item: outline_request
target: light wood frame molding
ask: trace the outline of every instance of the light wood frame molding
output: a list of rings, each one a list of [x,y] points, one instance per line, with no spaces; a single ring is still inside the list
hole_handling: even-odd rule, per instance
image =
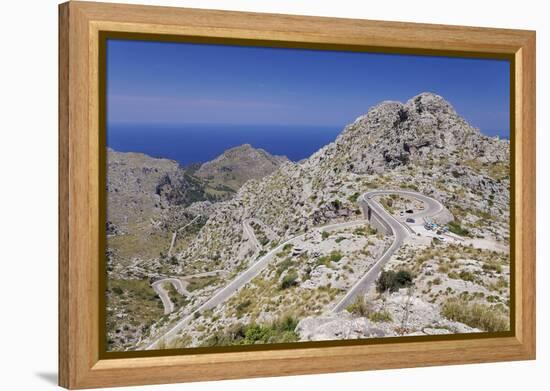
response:
[[[59,325],[59,384],[70,389],[269,376],[304,374],[531,359],[535,358],[535,70],[535,32],[531,31],[282,15],[70,1],[59,6]],[[421,340],[352,346],[313,347],[240,352],[192,354],[174,356],[103,359],[99,351],[99,261],[101,253],[99,233],[100,148],[99,123],[98,41],[100,31],[179,35],[183,36],[281,42],[302,47],[318,45],[348,46],[414,53],[451,52],[458,56],[463,52],[472,55],[488,53],[510,57],[515,65],[512,89],[515,102],[512,127],[515,146],[512,192],[515,200],[513,207],[515,243],[512,247],[515,295],[515,328],[509,337],[426,341]]]

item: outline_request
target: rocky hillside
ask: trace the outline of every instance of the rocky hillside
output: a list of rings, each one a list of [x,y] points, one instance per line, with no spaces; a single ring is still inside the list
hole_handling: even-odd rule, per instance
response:
[[[165,209],[176,207],[187,207],[198,201],[218,201],[228,199],[249,179],[259,179],[273,172],[283,163],[288,161],[287,157],[273,156],[261,149],[256,149],[247,144],[227,150],[214,160],[207,162],[196,168],[187,169],[172,160],[151,157],[141,153],[124,153],[108,149],[107,158],[108,165],[107,188],[109,209],[108,214],[108,227],[113,231],[122,226],[160,216]]]
[[[283,156],[274,156],[262,149],[253,148],[249,143],[226,150],[224,153],[213,160],[202,164],[199,169],[195,172],[195,175],[212,183],[227,186],[236,191],[249,179],[257,179],[262,178],[276,170],[281,164],[289,160]]]
[[[209,209],[209,215],[171,258],[155,257],[150,265],[170,276],[208,275],[195,281],[192,294],[179,309],[144,329],[141,345],[161,335],[164,329],[183,317],[268,251],[288,239],[304,233],[303,238],[277,254],[277,260],[229,301],[197,317],[184,329],[173,347],[241,343],[230,338],[245,333],[247,325],[265,322],[280,323],[273,316],[281,317],[283,334],[270,341],[278,342],[323,339],[335,330],[334,338],[343,338],[338,327],[350,328],[356,323],[387,322],[383,328],[371,328],[367,336],[413,334],[422,330],[464,332],[490,329],[482,324],[468,323],[466,314],[456,314],[457,301],[473,297],[472,311],[482,308],[498,311],[494,317],[495,329],[502,327],[508,304],[509,258],[507,252],[478,251],[473,245],[486,242],[505,248],[509,247],[509,141],[484,136],[457,114],[451,105],[438,95],[423,93],[405,102],[382,102],[346,127],[336,140],[299,163],[277,160],[276,168],[266,165],[272,173],[256,179],[253,160],[270,161],[244,145],[201,167],[195,174],[197,180],[213,183],[243,183],[234,196]],[[414,244],[403,248],[388,265],[397,272],[405,266],[419,286],[389,297],[372,291],[368,309],[320,318],[370,266],[390,243],[387,237],[360,226],[333,232],[321,232],[319,227],[325,224],[360,219],[357,198],[364,192],[378,189],[410,189],[431,197],[442,203],[452,213],[449,228],[463,240],[456,248],[444,242],[437,252],[430,243]],[[168,175],[170,181],[163,180],[156,196],[160,201],[177,204],[193,193],[193,188],[174,184],[182,177]],[[403,301],[418,310],[406,328],[401,317]],[[284,310],[293,309],[294,321],[284,321]],[[239,324],[246,325],[231,335],[221,332]],[[224,278],[212,277],[212,273],[224,274]],[[246,171],[247,181],[237,173]],[[433,298],[445,294],[445,301]],[[335,326],[322,330],[327,322]],[[127,341],[124,348],[132,348],[132,343]],[[250,229],[258,241],[251,240]],[[242,158],[243,153],[252,160]]]
[[[472,236],[490,237],[506,242],[509,235],[508,221],[509,217],[509,141],[484,136],[460,117],[448,102],[436,94],[422,93],[404,104],[397,102],[383,102],[345,128],[339,137],[307,159],[297,164],[288,162],[264,179],[247,181],[234,198],[219,205],[188,250],[179,255],[182,262],[191,263],[198,259],[203,261],[215,258],[217,263],[231,268],[244,260],[250,246],[242,228],[242,220],[255,219],[262,222],[273,233],[267,247],[304,230],[338,219],[345,219],[360,213],[355,202],[360,193],[380,188],[412,189],[437,199],[449,208],[455,217],[455,226]]]
[[[182,226],[198,215],[207,216],[215,209],[215,203],[231,198],[243,183],[250,178],[258,179],[274,171],[286,158],[273,156],[260,149],[255,149],[247,144],[227,151],[213,161],[204,163],[200,168],[184,168],[175,161],[161,158],[154,158],[141,153],[125,153],[107,149],[107,201],[108,205],[107,226],[107,233],[112,239],[113,249],[118,250],[118,242],[127,242],[128,237],[133,237],[127,247],[134,246],[136,251],[132,254],[123,250],[124,256],[142,256],[143,245],[157,249],[155,238],[160,237],[160,248],[165,247],[165,236]],[[154,254],[147,251],[146,255]]]
[[[232,197],[245,176],[244,172],[247,164],[251,165],[250,175],[256,178],[274,170],[279,162],[287,159],[272,156],[263,151],[244,146],[227,152],[211,164],[205,165],[214,171],[218,168],[223,171],[223,167],[237,175],[238,181],[231,177],[213,175],[211,179],[192,174],[197,168],[184,168],[172,160],[155,158],[139,153],[125,153],[107,149],[107,268],[109,275],[107,302],[109,335],[113,337],[111,345],[118,348],[133,344],[143,331],[162,314],[162,305],[148,281],[169,277],[173,271],[175,260],[170,254],[180,252],[193,242],[198,232],[216,208],[217,203]],[[122,329],[114,318],[114,314],[129,323]],[[135,323],[146,327],[136,329]]]
[[[208,199],[208,195],[205,191],[203,183],[187,174],[178,163],[172,160],[153,158],[147,155],[139,153],[125,153],[107,149],[107,174],[108,225],[114,230],[119,229],[123,230],[129,225],[160,216],[165,208],[178,205],[185,207],[196,201]]]

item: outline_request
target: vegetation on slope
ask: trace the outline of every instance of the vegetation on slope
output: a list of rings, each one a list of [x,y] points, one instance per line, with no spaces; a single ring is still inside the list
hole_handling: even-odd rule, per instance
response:
[[[273,322],[264,324],[251,323],[246,325],[241,323],[236,324],[225,330],[216,331],[204,341],[203,346],[217,346],[240,345],[274,343],[295,342],[299,339],[295,330],[298,323],[297,319],[290,315],[286,315]]]

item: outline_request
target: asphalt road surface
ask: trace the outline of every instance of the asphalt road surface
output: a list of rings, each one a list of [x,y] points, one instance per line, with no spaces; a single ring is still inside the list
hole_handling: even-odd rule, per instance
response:
[[[153,283],[152,287],[159,296],[160,297],[164,307],[164,315],[168,314],[174,311],[174,306],[168,294],[163,285],[166,283],[168,283],[172,285],[180,295],[184,296],[188,296],[191,294],[185,288],[184,283],[180,279],[174,278],[168,278],[160,280]]]
[[[416,198],[424,202],[426,206],[425,210],[414,216],[423,217],[434,216],[444,208],[438,201],[418,193],[407,191],[392,191],[378,190],[364,193],[359,200],[367,203],[377,217],[389,225],[394,237],[393,243],[360,280],[349,290],[341,301],[333,308],[332,312],[337,312],[346,308],[355,298],[359,294],[365,291],[376,278],[382,268],[409,235],[409,228],[389,214],[373,197],[392,194],[400,194]],[[178,322],[164,334],[147,346],[146,350],[155,350],[161,340],[167,342],[174,338],[181,329],[198,314],[206,310],[213,308],[227,300],[259,274],[269,263],[275,254],[282,250],[285,245],[304,237],[307,233],[303,233],[281,243],[258,260],[254,264],[224,287],[216,292],[213,296]],[[355,220],[346,222],[333,224],[319,228],[321,231],[348,227],[365,224],[366,220]],[[253,230],[247,230],[249,224],[243,224],[248,235],[255,238]]]
[[[373,214],[390,227],[394,239],[391,245],[360,280],[356,282],[346,294],[333,308],[331,312],[340,312],[352,304],[358,295],[366,293],[371,284],[375,281],[385,264],[390,260],[392,256],[401,246],[405,240],[413,232],[406,224],[399,221],[383,208],[381,204],[374,199],[373,197],[393,194],[397,194],[415,198],[425,203],[424,210],[414,214],[415,218],[430,217],[437,215],[443,209],[443,205],[434,199],[418,193],[406,191],[376,191],[368,192],[362,195],[362,201],[366,203],[371,209]]]
[[[146,347],[146,350],[156,349],[158,343],[162,340],[166,342],[170,341],[186,324],[194,318],[196,313],[200,313],[216,306],[227,300],[259,274],[270,262],[276,253],[282,250],[285,245],[304,237],[307,233],[304,233],[291,238],[283,242],[259,259],[254,264],[224,287],[218,291],[209,299],[193,311],[183,318],[167,332]],[[366,220],[356,220],[328,225],[320,228],[321,231],[335,229],[352,227],[352,226],[365,224]]]

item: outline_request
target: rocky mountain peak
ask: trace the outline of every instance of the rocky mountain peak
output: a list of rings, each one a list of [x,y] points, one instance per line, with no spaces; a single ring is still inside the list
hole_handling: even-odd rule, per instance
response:
[[[454,153],[459,154],[465,159],[484,156],[499,160],[505,160],[509,142],[484,136],[478,130],[467,123],[444,98],[433,93],[425,92],[411,98],[405,103],[394,101],[385,101],[373,107],[364,115],[348,126],[336,141],[338,151],[347,150],[351,158],[357,162],[353,166],[363,172],[378,171],[400,165],[405,165],[412,161],[418,163],[429,162]]]
[[[260,148],[255,148],[249,144],[245,144],[229,149],[213,160],[205,163],[194,173],[199,177],[224,184],[224,185],[236,190],[245,182],[250,179],[256,179],[261,178],[273,172],[282,164],[289,161],[285,156],[275,156]]]
[[[428,113],[436,116],[445,115],[458,115],[451,104],[442,97],[436,94],[428,92],[424,92],[408,100],[404,106],[407,111],[414,111],[419,114]]]
[[[470,127],[466,123],[456,112],[450,103],[440,96],[429,92],[425,92],[411,98],[404,104],[397,101],[384,101],[374,106],[364,115],[360,117],[351,125],[347,127],[345,131],[363,130],[389,132],[397,128],[403,133],[410,131],[421,131],[427,129],[434,131],[440,130],[445,131],[448,127],[440,126],[447,122],[451,122]]]
[[[459,212],[475,204],[479,214],[497,216],[494,221],[486,222],[492,229],[497,226],[500,237],[506,236],[507,217],[505,212],[507,203],[509,141],[484,136],[458,115],[449,103],[437,95],[425,93],[412,98],[405,103],[390,101],[380,103],[345,128],[335,141],[321,148],[310,157],[299,162],[282,164],[270,174],[258,180],[246,182],[230,200],[220,203],[198,235],[192,246],[179,256],[183,259],[207,259],[213,242],[222,249],[219,256],[228,268],[250,250],[250,244],[243,232],[243,221],[261,222],[257,228],[265,241],[275,243],[312,227],[324,225],[341,219],[352,219],[362,213],[357,207],[357,198],[367,190],[386,189],[409,189],[435,198]],[[473,232],[480,229],[475,224],[480,221],[472,212],[469,229]],[[228,156],[224,154],[215,165],[221,168],[229,166],[220,163]],[[249,169],[254,169],[255,165],[247,161]],[[229,170],[223,174],[231,175]]]
[[[248,151],[256,149],[254,148],[253,148],[251,144],[247,143],[243,144],[226,150],[226,152],[235,151]]]
[[[271,250],[281,247],[260,273],[233,298],[218,305],[214,316],[199,315],[183,329],[179,343],[200,345],[229,339],[211,339],[214,332],[251,319],[270,323],[287,309],[272,304],[276,301],[303,310],[297,330],[303,339],[363,338],[395,335],[397,329],[402,330],[406,311],[407,329],[417,334],[455,330],[460,333],[473,331],[447,320],[439,309],[447,299],[460,299],[450,303],[469,306],[481,295],[494,312],[499,307],[508,320],[506,305],[510,298],[503,284],[509,276],[507,256],[471,247],[474,243],[495,243],[506,248],[510,237],[509,222],[510,186],[509,141],[484,136],[459,116],[451,105],[438,95],[423,93],[404,102],[386,101],[377,105],[344,129],[335,141],[321,148],[309,158],[293,163],[247,144],[232,148],[198,168],[183,170],[175,162],[143,155],[108,152],[109,242],[109,258],[114,271],[123,276],[159,279],[161,275],[186,276],[208,273],[208,282],[194,284],[197,288],[184,300],[173,301],[181,307],[176,314],[167,318],[158,313],[159,322],[149,323],[144,335],[132,332],[130,343],[120,338],[116,323],[108,335],[121,347],[153,341],[177,320],[187,316],[216,291]],[[384,295],[383,303],[374,286],[367,302],[369,314],[384,314],[384,321],[376,322],[369,317],[350,315],[325,315],[339,299],[390,247],[391,240],[373,227],[363,226],[360,196],[371,190],[404,190],[417,192],[440,202],[444,206],[443,215],[431,216],[446,222],[453,219],[452,232],[464,237],[451,245],[452,236],[443,241],[420,234],[411,236],[386,265],[388,271],[414,270],[416,287]],[[135,296],[120,296],[112,289],[109,294],[110,308],[123,308],[128,319],[141,312],[143,322],[149,322],[158,303],[125,301]],[[405,195],[379,198],[380,204],[398,219],[412,206],[420,211],[426,206]],[[318,227],[345,223],[339,229],[322,230]],[[135,224],[116,226],[135,216]],[[133,254],[149,260],[138,265]],[[231,197],[218,197],[231,186]],[[293,281],[290,288],[282,284],[289,278]],[[415,223],[423,224],[420,215]]]

